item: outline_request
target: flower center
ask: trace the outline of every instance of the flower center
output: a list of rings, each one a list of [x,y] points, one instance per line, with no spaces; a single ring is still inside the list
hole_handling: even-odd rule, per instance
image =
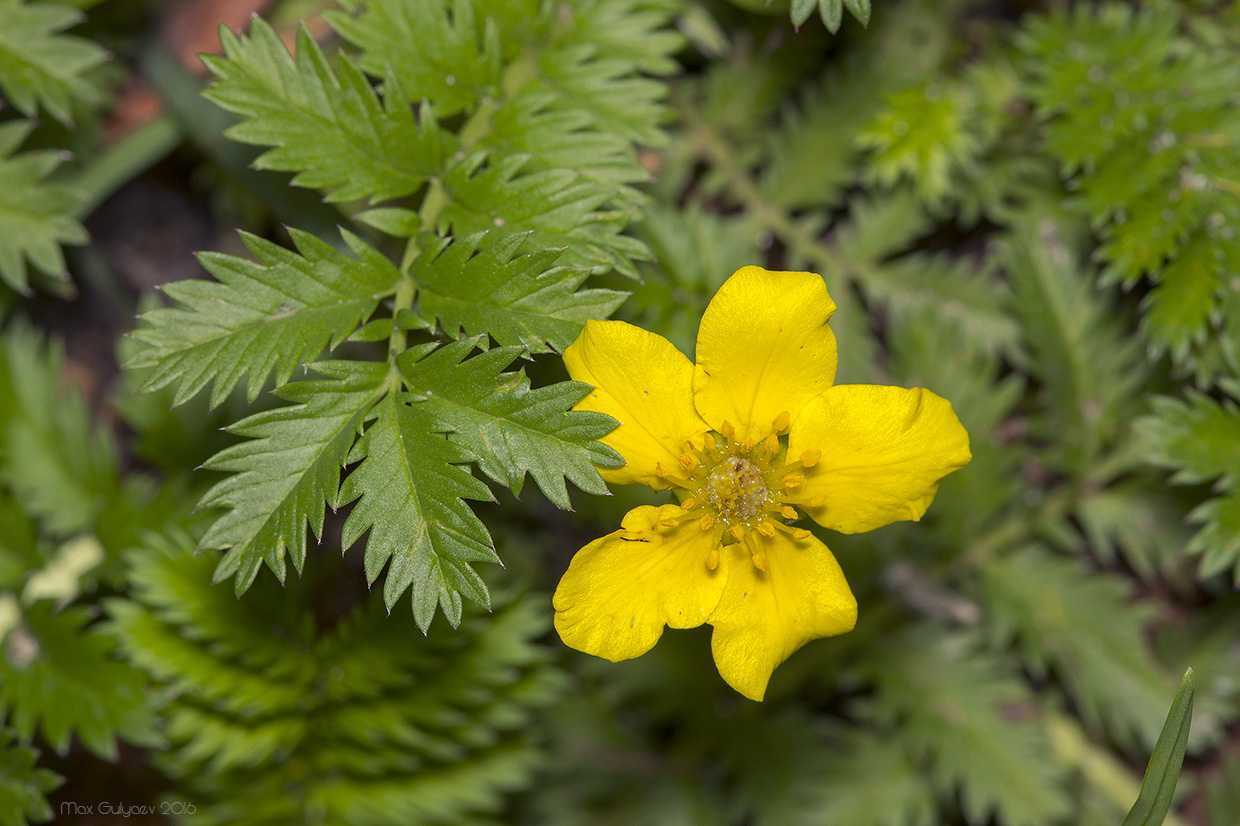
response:
[[[769,495],[763,471],[749,459],[738,456],[733,456],[725,459],[708,472],[702,487],[706,499],[724,521],[730,524],[746,523],[763,510]]]
[[[707,434],[700,448],[688,441],[678,461],[685,476],[669,473],[660,465],[655,466],[659,476],[680,490],[681,506],[688,513],[671,521],[669,528],[687,518],[696,519],[701,530],[712,534],[706,562],[710,569],[716,569],[725,540],[749,550],[754,565],[762,571],[767,570],[767,560],[761,544],[750,532],[769,538],[781,530],[796,539],[808,538],[809,531],[784,524],[801,516],[791,503],[796,489],[804,483],[804,469],[816,464],[820,455],[818,450],[806,450],[795,462],[775,464],[775,460],[784,448],[779,436],[789,428],[789,414],[783,413],[772,422],[768,436],[756,443],[749,439],[737,442],[735,428],[727,422],[722,423],[720,431]]]

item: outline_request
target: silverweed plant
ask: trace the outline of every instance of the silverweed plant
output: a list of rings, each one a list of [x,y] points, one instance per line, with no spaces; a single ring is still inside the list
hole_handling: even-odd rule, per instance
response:
[[[185,824],[885,826],[1234,825],[1240,805],[1240,246],[1240,5],[1231,0],[988,3],[838,0],[0,0],[0,826],[125,816]]]

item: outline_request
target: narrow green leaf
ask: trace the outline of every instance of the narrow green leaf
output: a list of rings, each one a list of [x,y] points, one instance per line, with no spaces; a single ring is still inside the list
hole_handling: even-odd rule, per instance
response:
[[[1121,826],[1161,826],[1170,808],[1186,749],[1191,722],[1195,684],[1193,671],[1190,667],[1185,673],[1154,749],[1144,777],[1139,796]]]

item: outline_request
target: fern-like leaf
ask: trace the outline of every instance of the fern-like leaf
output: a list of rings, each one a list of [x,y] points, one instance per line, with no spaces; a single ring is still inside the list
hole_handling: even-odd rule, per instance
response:
[[[44,795],[57,788],[63,779],[52,771],[35,766],[38,753],[32,748],[13,742],[14,736],[10,730],[0,728],[0,826],[23,826],[31,822],[41,823],[51,819],[53,812]]]
[[[129,364],[135,367],[153,367],[141,388],[145,393],[176,382],[175,404],[183,403],[212,382],[211,406],[219,405],[247,374],[247,397],[254,400],[273,371],[278,385],[288,382],[294,368],[344,340],[376,307],[381,296],[394,290],[400,275],[389,260],[347,232],[344,237],[357,258],[346,255],[308,233],[290,229],[297,252],[288,250],[252,235],[241,236],[258,262],[218,253],[204,253],[200,260],[219,282],[188,280],[167,285],[163,290],[183,307],[155,309],[147,313],[133,337],[147,346]]]
[[[424,106],[416,122],[411,103],[395,76],[387,76],[381,101],[367,78],[348,57],[341,56],[334,73],[320,47],[304,28],[297,33],[297,57],[293,58],[270,25],[256,17],[247,38],[221,29],[224,57],[203,57],[216,79],[206,95],[222,107],[245,118],[224,134],[243,143],[274,147],[260,155],[255,163],[258,168],[296,173],[293,184],[329,191],[329,201],[381,201],[412,194],[429,178],[442,172],[446,158],[453,150],[451,136],[440,130],[429,106]]]
[[[447,333],[488,334],[502,345],[520,345],[536,353],[551,348],[562,351],[576,339],[586,319],[607,318],[626,297],[624,293],[603,289],[577,290],[589,272],[553,266],[564,250],[537,250],[518,255],[527,236],[516,233],[502,234],[493,239],[481,232],[453,242],[448,239],[428,240],[427,249],[415,261],[410,274],[419,287],[418,299],[421,312],[428,318],[437,318]],[[479,250],[484,239],[490,243]]]
[[[399,361],[402,369],[425,414],[454,441],[466,446],[476,457],[480,468],[487,476],[519,493],[528,472],[546,496],[563,509],[570,506],[565,480],[590,493],[604,494],[608,491],[594,466],[617,466],[623,461],[615,451],[596,441],[615,428],[615,421],[606,415],[569,410],[589,390],[586,385],[570,381],[533,390],[523,371],[503,372],[524,350],[517,347],[495,348],[466,360],[477,341],[454,342],[415,362],[412,353]]]
[[[27,2],[23,0],[4,0],[0,5],[0,88],[15,108],[28,117],[34,116],[40,106],[63,124],[72,125],[72,103],[96,104],[101,97],[99,88],[88,73],[107,59],[107,53],[102,47],[88,40],[59,33],[83,21],[82,12],[70,6],[51,2]]]
[[[0,279],[22,293],[28,291],[27,259],[40,273],[60,280],[67,277],[64,258],[60,248],[62,244],[79,245],[88,242],[87,230],[68,213],[79,203],[79,193],[64,184],[50,183],[46,180],[64,160],[63,154],[48,150],[15,153],[33,126],[29,122],[18,120],[0,125]]]
[[[429,410],[391,393],[370,412],[376,417],[348,456],[349,463],[361,463],[344,481],[335,504],[340,505],[358,500],[344,525],[342,544],[347,549],[369,531],[365,556],[366,581],[373,583],[390,559],[382,595],[389,610],[412,584],[413,614],[418,625],[425,634],[440,604],[453,627],[461,622],[462,594],[489,608],[490,598],[484,583],[468,563],[498,561],[488,532],[462,499],[494,501],[488,487],[457,465],[468,464],[471,454],[434,431],[441,427]]]
[[[329,362],[312,366],[332,380],[293,383],[280,388],[276,394],[295,405],[255,414],[229,427],[229,432],[250,439],[221,451],[204,465],[208,468],[233,474],[209,489],[200,506],[227,508],[202,538],[202,547],[227,550],[214,573],[216,581],[235,576],[235,590],[239,595],[249,588],[264,561],[282,582],[286,577],[285,556],[291,554],[296,570],[301,571],[306,554],[307,522],[321,538],[326,504],[336,501],[340,473],[365,415],[383,394],[387,364]]]

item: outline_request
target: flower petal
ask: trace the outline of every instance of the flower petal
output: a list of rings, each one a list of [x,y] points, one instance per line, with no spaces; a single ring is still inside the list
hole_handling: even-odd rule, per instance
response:
[[[570,377],[595,387],[573,409],[603,412],[619,420],[621,425],[600,441],[618,451],[628,464],[619,468],[598,468],[605,481],[618,484],[640,483],[659,490],[669,485],[655,473],[656,463],[662,463],[665,469],[676,468],[686,440],[698,438],[709,428],[692,406],[692,363],[665,338],[621,321],[587,321],[581,335],[563,354]]]
[[[704,623],[718,604],[727,577],[723,565],[712,571],[707,566],[707,555],[714,543],[714,535],[703,531],[693,519],[672,528],[660,522],[685,515],[685,510],[673,505],[638,507],[626,514],[621,529],[590,543],[576,554],[553,595],[554,625],[564,643],[578,650],[614,661],[640,656],[655,645],[665,624],[673,628],[692,628]]]
[[[782,532],[770,538],[754,534],[746,542],[758,541],[757,547],[766,554],[768,571],[759,571],[751,562],[744,542],[725,547],[723,556],[730,556],[726,586],[718,606],[708,620],[713,627],[712,650],[717,668],[726,682],[746,697],[761,701],[773,670],[804,644],[814,639],[844,633],[855,627],[858,606],[837,561],[827,547],[813,536],[797,540]]]
[[[818,463],[806,471],[804,484],[797,489],[793,502],[823,526],[845,533],[865,532],[897,520],[919,520],[929,506],[942,479],[971,460],[968,436],[948,401],[927,390],[867,385],[836,386],[809,404],[793,424],[789,436],[789,457],[793,459],[809,448],[822,451]]]
[[[772,421],[786,410],[794,420],[805,403],[832,386],[837,364],[836,339],[826,323],[836,308],[819,275],[803,272],[773,272],[751,266],[740,269],[724,283],[705,310],[698,333],[693,388],[696,410],[717,431],[725,420],[737,428],[739,437],[758,437],[770,432]],[[753,430],[746,433],[744,425],[751,425]]]

